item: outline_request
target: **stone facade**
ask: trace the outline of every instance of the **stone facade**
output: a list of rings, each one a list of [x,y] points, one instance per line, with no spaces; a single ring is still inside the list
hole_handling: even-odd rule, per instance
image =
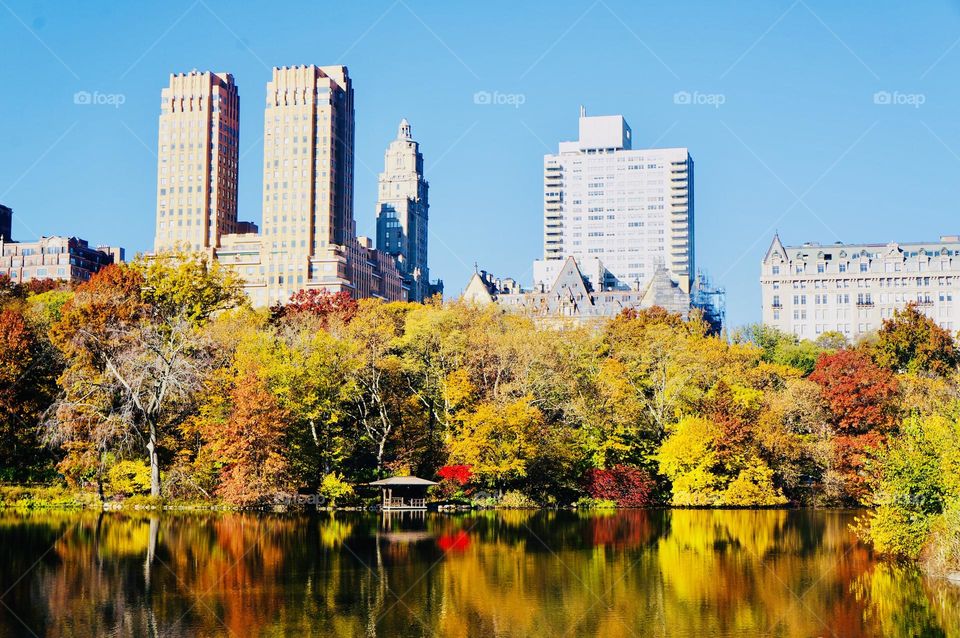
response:
[[[463,294],[464,301],[480,304],[497,303],[506,310],[541,319],[567,319],[586,321],[612,317],[627,309],[641,310],[657,306],[686,317],[690,309],[690,295],[681,289],[665,268],[658,268],[645,284],[635,289],[623,290],[595,291],[589,279],[584,276],[573,257],[568,257],[550,286],[541,284],[532,291],[524,291],[513,279],[497,279],[484,271],[474,273]]]
[[[785,246],[776,235],[761,263],[761,281],[764,323],[802,338],[814,339],[824,332],[837,331],[853,340],[876,331],[897,311],[913,301],[929,317],[951,333],[960,329],[960,236],[942,236],[939,241],[910,243],[821,245],[809,242],[800,246]]]
[[[123,258],[123,249],[108,247],[91,248],[85,240],[73,237],[51,236],[28,242],[12,242],[0,239],[0,274],[6,274],[14,283],[25,283],[32,280],[43,279],[52,279],[79,282],[87,281],[102,268],[114,263],[119,263]]]

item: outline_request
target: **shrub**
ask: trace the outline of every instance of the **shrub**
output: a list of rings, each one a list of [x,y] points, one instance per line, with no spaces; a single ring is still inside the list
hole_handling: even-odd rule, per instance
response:
[[[609,500],[615,502],[618,507],[644,507],[651,504],[651,494],[655,486],[654,482],[647,472],[639,468],[625,465],[618,465],[608,470],[596,469],[589,470],[585,473],[583,483],[584,489],[591,498],[601,500]]]
[[[728,486],[723,496],[722,504],[730,506],[750,507],[783,505],[789,502],[773,484],[773,472],[762,460],[756,459],[742,470],[738,475]]]
[[[497,502],[497,507],[503,509],[523,509],[536,507],[536,504],[528,497],[519,491],[513,490],[503,494]]]
[[[471,479],[473,474],[471,465],[448,465],[439,469],[437,473],[440,478],[452,481],[462,486],[468,483]]]
[[[122,460],[108,470],[108,480],[113,492],[129,497],[150,492],[151,485],[150,467],[142,461]]]
[[[319,491],[321,495],[327,500],[330,506],[336,506],[336,501],[353,495],[354,491],[352,486],[348,483],[344,481],[342,476],[335,472],[323,476]]]

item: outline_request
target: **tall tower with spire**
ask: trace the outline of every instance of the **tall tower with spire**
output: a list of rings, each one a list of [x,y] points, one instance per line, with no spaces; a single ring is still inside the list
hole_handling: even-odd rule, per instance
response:
[[[409,300],[421,302],[431,295],[428,264],[428,183],[423,176],[423,157],[419,149],[419,145],[412,137],[411,127],[406,119],[401,119],[396,139],[390,142],[385,154],[384,172],[380,173],[377,208],[377,248],[393,256],[409,288]]]

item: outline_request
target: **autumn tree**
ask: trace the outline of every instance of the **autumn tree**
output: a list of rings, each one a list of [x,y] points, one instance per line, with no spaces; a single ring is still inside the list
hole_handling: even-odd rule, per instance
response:
[[[220,460],[222,467],[217,493],[227,501],[237,505],[254,505],[266,502],[280,494],[290,491],[290,455],[286,444],[286,427],[289,422],[289,414],[280,406],[276,396],[270,391],[263,379],[252,371],[235,380],[230,396],[232,408],[226,422],[208,435],[212,451]]]
[[[357,390],[352,395],[353,417],[375,458],[377,475],[382,473],[388,446],[397,428],[401,427],[407,395],[397,343],[406,314],[410,309],[408,304],[386,304],[376,300],[366,300],[360,304],[360,309],[356,317],[344,328],[344,336],[348,341],[352,358],[350,382],[356,385]]]
[[[484,403],[471,410],[458,415],[456,432],[450,446],[451,458],[455,463],[470,465],[476,478],[490,486],[502,490],[510,480],[521,478],[526,475],[528,462],[534,453],[536,441],[543,423],[541,412],[531,404],[532,397],[525,397],[519,400],[503,405]]]
[[[276,322],[286,317],[307,314],[320,319],[325,325],[331,320],[336,319],[345,323],[349,322],[356,314],[359,308],[359,304],[347,291],[333,292],[318,288],[300,289],[294,293],[286,304],[279,303],[270,308],[272,322]]]
[[[0,480],[37,480],[50,468],[50,456],[42,441],[40,424],[43,413],[53,400],[56,388],[56,378],[62,362],[47,340],[43,324],[30,319],[28,306],[10,304],[0,311]]]
[[[839,487],[848,498],[861,499],[867,494],[865,466],[873,451],[879,447],[896,424],[898,384],[891,372],[876,365],[868,355],[860,351],[848,349],[821,356],[809,379],[819,385],[828,410],[827,420],[832,429],[834,465],[832,473],[840,483]]]
[[[237,278],[201,254],[165,254],[158,257],[106,268],[80,287],[64,309],[63,316],[51,330],[51,338],[70,363],[60,381],[63,392],[50,427],[54,440],[70,444],[87,443],[102,453],[113,449],[122,453],[139,448],[145,451],[151,470],[151,496],[161,495],[160,448],[161,438],[170,431],[191,411],[194,392],[198,389],[211,361],[210,344],[199,329],[212,314],[243,303]]]
[[[249,335],[238,347],[234,364],[240,369],[258,367],[270,390],[288,417],[290,428],[288,440],[291,471],[296,478],[308,485],[316,487],[325,475],[333,471],[349,452],[355,432],[347,430],[349,406],[356,396],[355,372],[358,361],[349,348],[349,342],[324,330],[325,320],[308,313],[287,316],[284,321],[276,326],[263,328]]]
[[[914,302],[900,310],[896,310],[893,317],[885,320],[874,346],[874,358],[880,366],[896,372],[929,373],[942,376],[954,371],[960,363],[960,352],[952,335],[920,310]]]

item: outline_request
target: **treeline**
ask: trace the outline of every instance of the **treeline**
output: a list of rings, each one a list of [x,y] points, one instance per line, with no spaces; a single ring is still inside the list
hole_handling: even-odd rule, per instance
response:
[[[806,342],[758,325],[725,338],[713,336],[697,317],[686,321],[659,309],[625,313],[599,326],[542,327],[529,318],[465,304],[355,302],[347,296],[301,291],[288,305],[263,312],[250,309],[233,275],[199,255],[180,254],[108,268],[74,290],[0,283],[0,419],[0,478],[17,482],[58,479],[110,497],[148,493],[156,497],[217,499],[240,506],[272,504],[300,493],[319,493],[336,502],[349,503],[353,485],[388,475],[409,473],[441,481],[437,497],[507,499],[514,504],[639,506],[660,503],[681,506],[873,505],[860,530],[884,552],[937,555],[941,564],[958,564],[960,515],[960,404],[957,341],[913,306],[896,314],[875,337],[854,346],[834,332]]]

